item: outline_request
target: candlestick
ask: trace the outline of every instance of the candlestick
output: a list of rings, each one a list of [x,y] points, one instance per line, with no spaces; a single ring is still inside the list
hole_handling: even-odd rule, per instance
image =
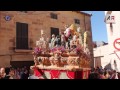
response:
[[[41,36],[43,34],[43,30],[41,30]]]
[[[39,44],[39,41],[36,41],[36,46],[40,45]]]

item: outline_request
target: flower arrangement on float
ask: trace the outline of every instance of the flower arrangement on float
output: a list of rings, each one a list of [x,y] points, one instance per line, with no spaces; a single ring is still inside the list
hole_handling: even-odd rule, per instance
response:
[[[65,52],[65,48],[62,46],[58,46],[60,47],[55,47],[50,50],[52,52],[60,51],[61,52]]]
[[[35,46],[33,53],[32,52],[33,55],[38,57],[38,55],[39,57],[42,52],[43,51],[42,48],[36,47]]]
[[[50,50],[50,54],[51,52],[54,56],[54,54],[58,54],[61,55],[61,54],[66,52],[65,48],[62,46],[58,46],[60,47],[55,47]]]
[[[83,48],[81,47],[77,47],[75,48],[76,52],[77,56],[78,55],[82,52],[83,52]]]

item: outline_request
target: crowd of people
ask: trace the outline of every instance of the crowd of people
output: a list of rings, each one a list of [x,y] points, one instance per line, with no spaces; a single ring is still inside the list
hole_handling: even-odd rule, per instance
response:
[[[39,79],[39,77],[35,76],[34,72],[35,71],[31,69],[29,70],[30,69],[26,67],[18,68],[9,67],[11,68],[8,67],[6,68],[1,67],[0,70],[0,79]],[[99,67],[95,68],[92,68],[90,73],[88,79],[120,79],[120,73],[118,72],[115,71],[117,70],[103,69]]]
[[[29,71],[29,67],[28,69],[25,65],[24,67],[20,68],[6,67],[7,68],[1,67],[0,70],[0,79],[40,79],[38,77],[34,75],[34,71],[30,69]]]
[[[92,68],[90,74],[89,73],[89,78],[87,79],[120,79],[120,73],[118,72],[115,71],[117,70],[105,69],[106,68],[102,69],[102,67],[98,67],[96,68]]]

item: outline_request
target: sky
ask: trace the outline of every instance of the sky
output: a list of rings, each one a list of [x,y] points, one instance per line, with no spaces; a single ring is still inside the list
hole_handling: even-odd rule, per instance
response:
[[[105,15],[104,11],[83,11],[87,13],[91,13],[92,15],[91,19],[92,29],[92,33],[93,41],[101,41],[108,42],[107,36],[107,32],[106,25],[104,21]]]

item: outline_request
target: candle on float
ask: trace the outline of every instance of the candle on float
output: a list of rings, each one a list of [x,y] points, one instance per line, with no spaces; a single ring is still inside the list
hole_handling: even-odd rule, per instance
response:
[[[43,34],[43,30],[41,30],[41,36]]]
[[[77,29],[77,32],[81,33],[80,32],[81,28],[79,26]]]
[[[66,49],[68,49],[68,42],[66,42]]]
[[[39,44],[39,41],[36,41],[36,46],[40,45]]]

